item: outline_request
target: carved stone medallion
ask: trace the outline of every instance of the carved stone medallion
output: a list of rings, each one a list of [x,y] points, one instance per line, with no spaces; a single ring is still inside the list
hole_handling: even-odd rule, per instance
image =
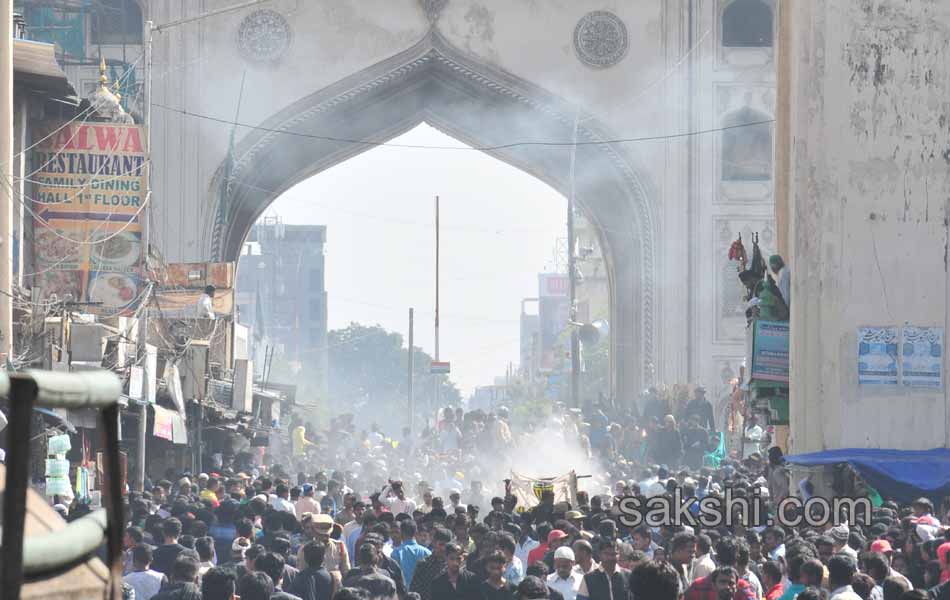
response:
[[[585,64],[594,68],[607,68],[619,63],[626,55],[629,44],[627,29],[623,21],[613,13],[606,11],[593,11],[584,16],[578,23],[574,32],[574,45],[578,58]]]
[[[289,48],[292,38],[292,28],[284,16],[275,11],[267,9],[261,9],[253,12],[243,19],[238,29],[238,46],[241,53],[247,60],[261,63],[274,62],[280,59]]]

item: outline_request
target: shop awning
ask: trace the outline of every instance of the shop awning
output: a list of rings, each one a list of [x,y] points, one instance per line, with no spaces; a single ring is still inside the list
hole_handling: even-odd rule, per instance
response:
[[[950,448],[938,448],[933,450],[914,451],[887,449],[841,449],[787,456],[787,463],[804,466],[819,466],[841,464],[849,464],[865,481],[882,495],[903,502],[910,502],[923,495],[935,500],[950,494]]]
[[[29,40],[15,39],[13,43],[13,64],[16,82],[34,89],[59,96],[75,96],[76,92],[70,84],[64,72],[56,61],[54,44],[43,43]]]
[[[170,410],[157,405],[151,405],[154,412],[154,419],[152,433],[155,437],[165,439],[176,444],[188,444],[187,431],[185,422],[177,411]]]
[[[70,433],[76,433],[76,429],[69,421],[67,415],[58,413],[53,410],[40,407],[34,407],[33,410],[39,413],[51,418],[56,421]]]

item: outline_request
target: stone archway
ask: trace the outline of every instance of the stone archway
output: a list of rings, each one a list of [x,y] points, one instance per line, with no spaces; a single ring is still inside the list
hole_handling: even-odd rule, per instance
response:
[[[543,142],[572,140],[576,115],[581,115],[576,138],[581,143],[614,139],[603,126],[571,104],[511,74],[465,56],[434,30],[415,46],[321,90],[279,111],[236,144],[233,164],[221,164],[211,185],[209,203],[216,207],[202,227],[209,235],[211,256],[221,260],[236,260],[249,229],[272,201],[295,184],[373,147],[355,140],[384,142],[424,122],[470,145],[487,149],[488,154],[537,177],[565,195],[570,191],[571,146]],[[633,403],[643,385],[653,383],[655,368],[654,216],[643,179],[619,147],[593,142],[576,148],[574,185],[577,204],[597,228],[606,259],[610,289],[611,339],[611,393],[621,401]],[[511,146],[512,141],[532,143]]]

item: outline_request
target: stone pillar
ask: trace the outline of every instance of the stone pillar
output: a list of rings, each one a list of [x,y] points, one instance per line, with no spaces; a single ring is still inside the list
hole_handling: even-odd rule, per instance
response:
[[[781,88],[789,91],[789,111],[779,113],[790,135],[779,140],[788,156],[789,263],[792,270],[791,333],[791,451],[795,453],[842,447],[917,449],[947,446],[949,429],[946,387],[931,390],[896,385],[858,386],[857,333],[859,326],[947,326],[947,210],[950,197],[950,58],[950,3],[928,0],[784,0],[782,39],[788,41],[789,69],[780,71]]]

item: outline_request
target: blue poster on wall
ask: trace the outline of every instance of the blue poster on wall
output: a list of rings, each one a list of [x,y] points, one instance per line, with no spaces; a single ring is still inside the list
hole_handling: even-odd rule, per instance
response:
[[[860,385],[898,385],[898,327],[863,327],[858,329],[858,381]]]
[[[904,386],[939,389],[943,386],[942,377],[943,345],[944,332],[942,327],[924,327],[908,326],[903,328],[902,351],[902,382]]]
[[[751,377],[753,381],[768,381],[788,384],[789,380],[789,323],[757,320],[754,325],[754,335]]]

